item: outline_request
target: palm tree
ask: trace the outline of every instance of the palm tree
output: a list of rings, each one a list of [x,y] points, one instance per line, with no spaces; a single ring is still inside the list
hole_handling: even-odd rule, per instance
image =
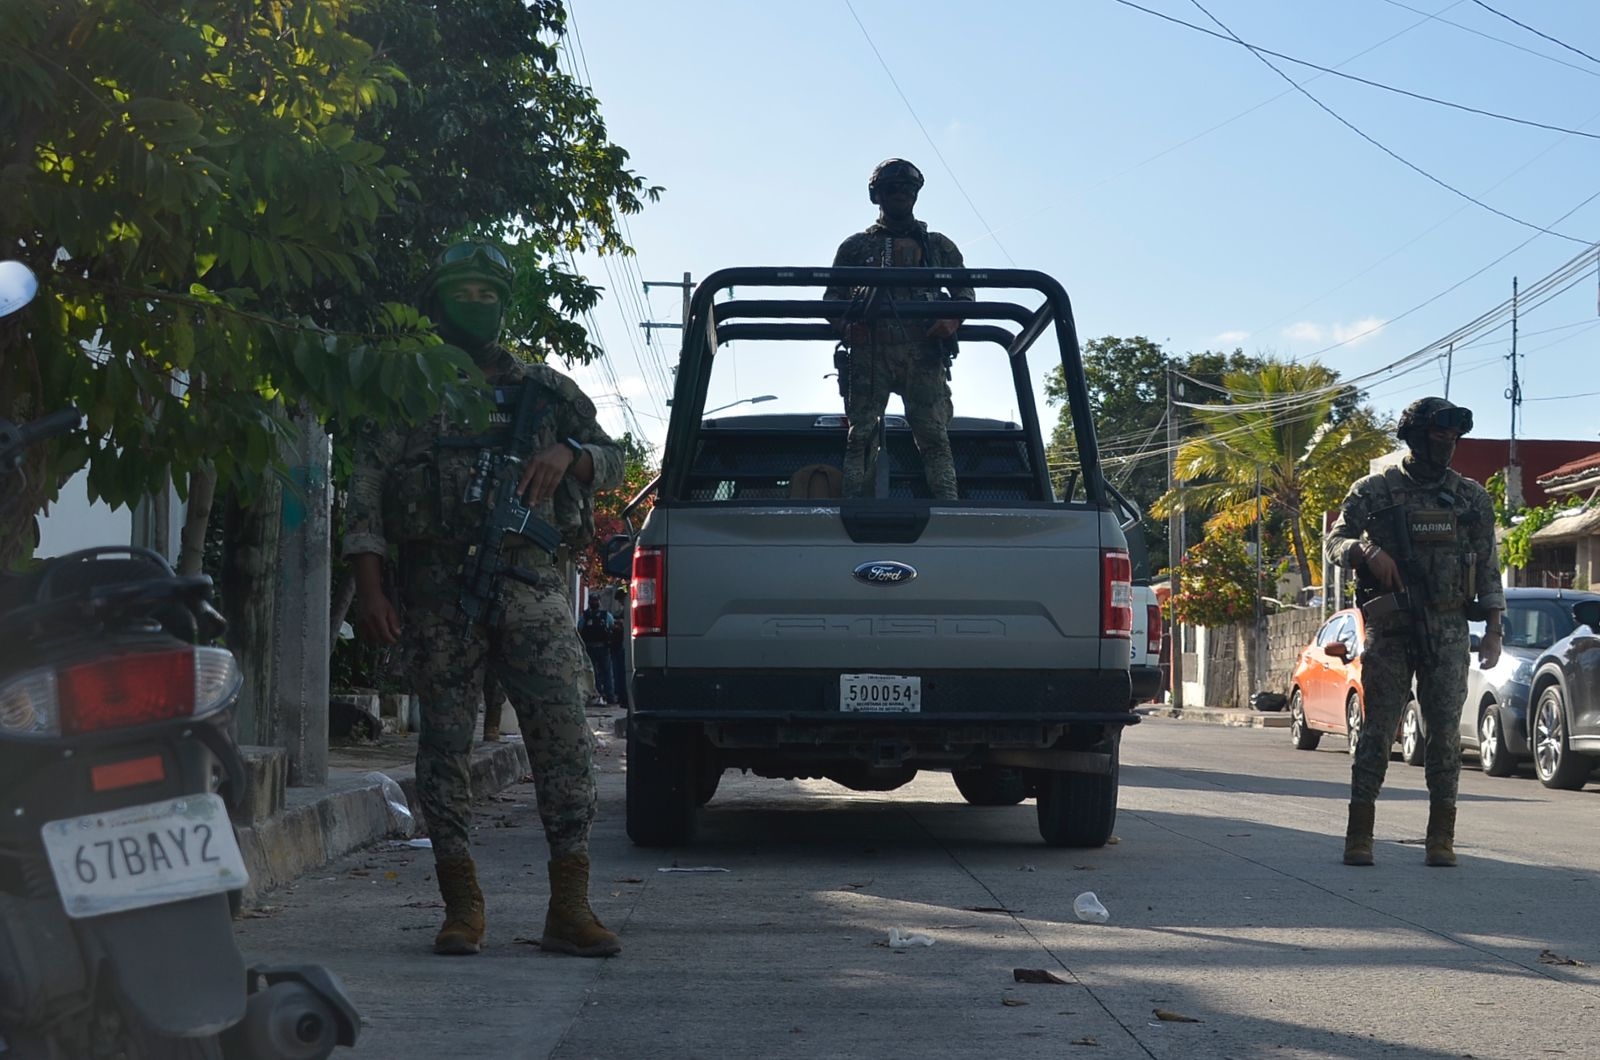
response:
[[[1185,505],[1211,513],[1205,532],[1238,534],[1273,513],[1281,515],[1287,527],[1295,563],[1306,586],[1317,583],[1307,551],[1320,551],[1323,513],[1337,507],[1351,484],[1368,471],[1370,460],[1391,450],[1390,427],[1351,388],[1339,386],[1337,372],[1317,363],[1297,364],[1269,360],[1256,369],[1226,373],[1222,383],[1234,403],[1192,410],[1202,431],[1181,445],[1174,460],[1174,477],[1181,485],[1163,495],[1152,507],[1153,515],[1166,516]]]

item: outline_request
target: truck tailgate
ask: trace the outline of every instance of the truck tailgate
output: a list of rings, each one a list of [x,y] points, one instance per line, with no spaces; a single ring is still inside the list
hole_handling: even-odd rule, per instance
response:
[[[1081,669],[1126,668],[1128,642],[1101,640],[1101,512],[1060,507],[1019,509],[933,509],[927,526],[913,544],[869,544],[850,541],[836,507],[706,508],[673,509],[666,533],[667,630],[665,663],[673,668],[903,671],[1040,668]],[[888,575],[857,577],[859,566],[902,563],[915,574],[890,567]]]

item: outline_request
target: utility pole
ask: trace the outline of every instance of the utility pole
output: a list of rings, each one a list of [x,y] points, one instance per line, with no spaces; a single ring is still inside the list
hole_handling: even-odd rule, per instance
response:
[[[1444,384],[1444,397],[1448,402],[1453,369],[1453,341],[1447,348],[1446,368]]]
[[[646,331],[647,341],[655,328],[682,329],[686,327],[689,315],[692,293],[692,280],[690,272],[684,272],[682,281],[643,281],[643,288],[646,293],[653,287],[677,287],[682,289],[682,298],[681,321],[676,323],[647,321],[640,323],[640,327]]]
[[[1505,489],[1505,506],[1508,513],[1520,510],[1523,505],[1521,473],[1517,444],[1517,427],[1518,411],[1522,402],[1517,346],[1518,338],[1518,278],[1513,277],[1511,350],[1508,356],[1511,364],[1511,383],[1504,393],[1511,403],[1509,447]]]
[[[1184,552],[1183,543],[1184,512],[1180,503],[1169,518],[1169,603],[1172,607],[1172,619],[1170,623],[1170,660],[1172,707],[1175,712],[1181,713],[1184,705],[1182,648],[1182,628],[1176,616],[1175,602],[1180,586],[1179,565]],[[1166,416],[1167,420],[1167,470],[1169,491],[1176,489],[1175,462],[1177,442],[1174,370],[1169,365],[1167,372]]]

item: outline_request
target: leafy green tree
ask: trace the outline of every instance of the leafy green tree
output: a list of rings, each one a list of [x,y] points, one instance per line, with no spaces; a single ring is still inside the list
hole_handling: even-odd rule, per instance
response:
[[[596,535],[594,543],[577,560],[589,581],[609,580],[610,576],[603,572],[604,544],[613,535],[628,532],[628,528],[621,516],[623,509],[659,473],[655,457],[648,446],[630,434],[625,434],[617,440],[624,454],[624,476],[621,486],[596,493],[594,500]],[[635,527],[653,506],[653,497],[645,499],[630,517]]]
[[[1171,601],[1171,611],[1181,623],[1214,628],[1242,623],[1254,619],[1258,589],[1254,564],[1237,533],[1224,531],[1209,534],[1186,552],[1179,565],[1179,590]]]
[[[1191,410],[1200,431],[1183,443],[1176,456],[1174,474],[1181,485],[1181,502],[1187,507],[1211,513],[1206,525],[1207,538],[1221,534],[1239,535],[1258,520],[1282,517],[1295,566],[1308,586],[1318,580],[1309,556],[1320,554],[1322,514],[1338,506],[1351,484],[1367,472],[1370,460],[1391,449],[1390,425],[1336,387],[1337,373],[1321,365],[1268,361],[1255,370],[1227,372],[1222,381],[1235,403]],[[1179,488],[1162,496],[1152,508],[1155,515],[1167,515],[1180,501]]]
[[[0,20],[0,230],[15,241],[6,249],[40,274],[44,294],[0,340],[0,412],[24,419],[71,402],[88,415],[84,436],[33,457],[28,490],[0,513],[0,568],[26,554],[26,519],[68,473],[87,464],[90,496],[124,506],[175,482],[217,485],[244,506],[264,486],[297,414],[349,423],[366,416],[417,421],[444,405],[464,413],[482,409],[478,396],[457,383],[465,355],[440,343],[410,301],[434,253],[452,236],[471,234],[514,240],[524,285],[513,308],[513,334],[552,352],[585,359],[594,349],[569,317],[599,292],[553,260],[553,253],[590,247],[621,253],[620,217],[657,192],[624,168],[627,154],[608,142],[594,97],[556,69],[554,47],[565,17],[555,0],[275,0],[248,5],[221,0],[6,0]]]
[[[1088,341],[1083,348],[1084,367],[1105,472],[1114,485],[1147,512],[1167,488],[1167,435],[1165,421],[1168,370],[1175,369],[1194,380],[1219,386],[1224,372],[1250,368],[1260,362],[1237,349],[1229,353],[1205,351],[1173,358],[1149,338],[1107,336]],[[1046,401],[1061,409],[1049,443],[1051,467],[1058,491],[1062,491],[1071,472],[1077,467],[1077,451],[1061,368],[1055,366],[1045,379]],[[1168,550],[1168,524],[1162,520],[1147,518],[1145,532],[1153,567],[1165,567]],[[1180,378],[1178,399],[1191,402],[1221,399],[1217,392]],[[1199,519],[1189,528],[1191,541],[1200,538]]]

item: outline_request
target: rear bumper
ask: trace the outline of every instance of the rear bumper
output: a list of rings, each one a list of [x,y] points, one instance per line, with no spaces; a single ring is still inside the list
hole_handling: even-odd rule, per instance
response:
[[[1136,703],[1141,703],[1159,699],[1161,694],[1163,683],[1163,669],[1158,666],[1133,666],[1129,671],[1132,701]]]
[[[977,723],[1117,721],[1131,725],[1131,685],[1127,670],[984,671],[922,670],[922,705],[920,713],[868,714],[842,712],[839,708],[839,673],[813,670],[696,671],[674,670],[636,670],[632,686],[634,715],[642,719],[717,721],[847,722],[854,726],[882,723],[918,726]]]

